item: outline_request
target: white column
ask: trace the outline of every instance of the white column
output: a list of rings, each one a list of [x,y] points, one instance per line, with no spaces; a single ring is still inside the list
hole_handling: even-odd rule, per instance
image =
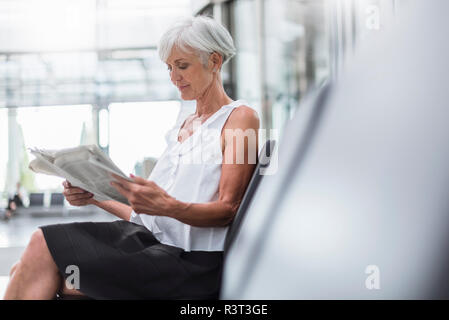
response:
[[[6,183],[5,187],[6,191],[10,194],[14,192],[16,188],[16,184],[20,179],[20,154],[22,146],[22,142],[19,136],[20,136],[19,127],[17,121],[17,108],[9,108],[8,111],[8,158],[6,179]]]

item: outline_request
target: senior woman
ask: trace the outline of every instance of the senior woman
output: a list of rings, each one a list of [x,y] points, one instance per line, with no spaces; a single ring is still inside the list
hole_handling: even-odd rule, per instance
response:
[[[183,100],[196,100],[196,111],[180,121],[167,135],[167,147],[147,180],[132,176],[133,182],[117,177],[112,185],[127,198],[130,206],[112,200],[99,202],[87,191],[71,186],[69,182],[64,181],[64,195],[71,204],[77,206],[93,204],[122,219],[111,222],[88,222],[41,226],[33,235],[19,262],[13,266],[5,299],[54,299],[58,293],[84,295],[96,299],[151,299],[206,298],[217,297],[222,268],[224,241],[228,226],[236,213],[255,166],[250,153],[257,152],[257,132],[259,125],[257,113],[242,101],[233,101],[224,90],[220,73],[223,64],[234,55],[235,50],[231,36],[224,27],[211,18],[196,17],[182,20],[171,27],[161,38],[159,49],[160,58],[167,64],[172,83],[179,89]],[[256,139],[245,140],[244,148],[239,149],[234,136],[225,132],[255,132]],[[68,282],[69,278],[75,281],[75,271],[79,272],[78,281]]]

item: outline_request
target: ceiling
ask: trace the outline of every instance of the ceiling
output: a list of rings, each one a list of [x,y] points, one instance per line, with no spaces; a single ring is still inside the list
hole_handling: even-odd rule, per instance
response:
[[[112,102],[162,100],[173,98],[176,93],[170,86],[168,75],[156,52],[157,43],[164,30],[177,18],[191,14],[191,4],[189,0],[79,0],[75,1],[63,0],[0,0],[0,107],[15,107],[49,105],[82,104],[88,103],[103,106]]]

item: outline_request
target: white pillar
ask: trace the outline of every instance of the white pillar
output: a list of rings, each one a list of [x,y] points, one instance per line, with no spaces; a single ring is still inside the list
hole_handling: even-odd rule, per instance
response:
[[[19,128],[17,121],[17,108],[9,108],[8,111],[8,158],[6,180],[5,190],[10,194],[14,193],[16,189],[16,184],[20,179],[20,154],[22,147],[23,141],[19,141],[21,140]]]

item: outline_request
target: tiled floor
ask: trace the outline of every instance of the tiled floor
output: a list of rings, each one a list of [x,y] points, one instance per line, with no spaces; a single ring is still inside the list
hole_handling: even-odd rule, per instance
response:
[[[37,217],[28,214],[18,215],[7,221],[0,220],[0,299],[2,299],[6,288],[10,267],[19,259],[29,240],[32,233],[40,226],[51,224],[77,222],[88,221],[92,221],[96,222],[117,220],[117,218],[101,210],[86,214],[81,212],[74,211],[68,216],[41,216]]]
[[[54,215],[44,215],[36,216],[32,214],[24,214],[15,216],[8,221],[0,220],[0,248],[26,246],[29,240],[30,235],[40,226],[49,224],[64,223],[83,221],[112,221],[117,219],[117,218],[100,209],[96,210],[87,212],[79,210],[72,210],[68,216]]]

